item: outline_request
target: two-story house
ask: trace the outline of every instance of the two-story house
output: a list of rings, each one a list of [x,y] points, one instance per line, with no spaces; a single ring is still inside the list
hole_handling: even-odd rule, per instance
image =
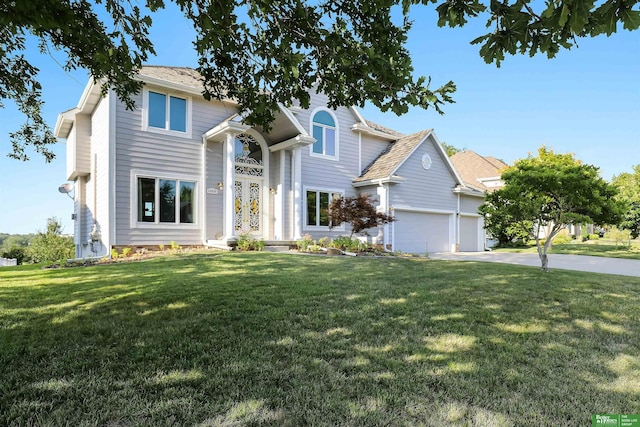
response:
[[[477,208],[483,201],[483,193],[465,184],[445,153],[432,129],[406,135],[368,121],[353,107],[328,108],[326,95],[313,92],[309,109],[281,106],[270,131],[243,124],[232,100],[204,100],[200,75],[191,68],[144,66],[139,73],[139,79],[145,83],[144,89],[134,97],[137,108],[131,111],[111,92],[101,97],[100,84],[90,80],[76,108],[60,114],[55,129],[56,136],[67,140],[67,178],[75,184],[75,240],[78,257],[107,255],[113,246],[155,246],[173,241],[181,245],[227,245],[240,233],[248,232],[269,242],[292,242],[307,233],[317,238],[349,234],[348,226],[329,228],[328,207],[333,198],[366,192],[376,197],[379,209],[395,216],[397,220],[372,233],[390,249],[416,253],[454,251],[461,247],[483,250],[484,232]],[[474,219],[475,228],[461,232],[461,217]]]

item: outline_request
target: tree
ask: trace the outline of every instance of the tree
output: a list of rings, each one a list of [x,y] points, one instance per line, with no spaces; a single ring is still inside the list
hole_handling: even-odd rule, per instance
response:
[[[460,149],[452,145],[450,145],[444,142],[441,143],[441,144],[446,153],[448,157],[450,157],[459,152],[465,151],[467,149],[465,148]]]
[[[305,109],[309,103],[309,89],[314,85],[329,96],[329,106],[350,105],[362,106],[367,99],[382,110],[403,114],[411,106],[436,109],[441,114],[443,104],[451,102],[455,86],[451,81],[432,90],[430,78],[414,77],[410,55],[405,46],[412,23],[409,18],[411,8],[433,3],[439,15],[438,26],[464,26],[470,18],[488,17],[488,33],[471,42],[480,45],[480,54],[487,63],[495,62],[499,66],[505,55],[545,53],[551,59],[562,48],[571,48],[577,38],[617,32],[619,22],[628,31],[640,27],[640,11],[634,8],[639,0],[605,0],[596,5],[595,0],[555,0],[542,3],[529,0],[370,0],[307,2],[303,0],[247,1],[242,0],[207,2],[188,0],[173,0],[193,24],[197,34],[194,46],[199,57],[198,71],[202,73],[205,99],[228,97],[235,99],[241,112],[249,112],[246,123],[269,128],[279,101],[289,106],[296,98]],[[62,65],[66,71],[85,67],[97,81],[103,82],[103,93],[110,88],[131,108],[135,107],[129,96],[141,89],[142,83],[134,79],[137,70],[155,51],[148,36],[153,14],[165,6],[164,0],[145,0],[141,8],[127,0],[106,0],[93,3],[86,0],[32,0],[1,2],[0,9],[0,99],[12,99],[28,119],[21,129],[10,134],[12,146],[11,157],[28,160],[25,148],[31,146],[49,161],[55,156],[47,147],[56,140],[42,117],[41,86],[37,79],[38,69],[24,56],[27,34],[38,40],[41,53],[61,49],[68,58]],[[397,25],[392,16],[393,6],[400,6],[403,18]],[[99,11],[107,19],[103,23],[98,15]]]
[[[598,225],[605,224],[615,224],[619,222],[622,206],[615,198],[616,189],[599,176],[598,167],[583,164],[571,154],[557,154],[543,146],[538,151],[538,157],[531,156],[517,161],[502,174],[504,187],[486,196],[485,204],[481,206],[480,211],[485,213],[485,220],[491,222],[491,213],[497,212],[512,219],[513,223],[531,221],[534,225],[533,233],[543,270],[548,271],[548,261],[547,252],[555,236],[569,224],[593,223]],[[541,232],[544,228],[545,240],[541,239]]]
[[[627,204],[627,208],[624,213],[620,224],[622,228],[630,231],[632,238],[637,238],[640,234],[640,164],[632,166],[632,173],[623,173],[612,178],[612,183],[618,190],[618,199]]]
[[[520,221],[514,218],[509,210],[503,208],[510,202],[503,199],[500,194],[490,193],[486,197],[485,203],[479,208],[479,212],[484,216],[484,228],[489,232],[490,236],[496,239],[499,247],[505,247],[517,242],[525,242],[529,240],[532,234],[533,228],[533,222],[529,220]]]
[[[330,228],[338,226],[345,222],[351,225],[351,232],[350,239],[355,234],[374,227],[392,222],[396,220],[391,216],[378,211],[371,196],[365,193],[361,193],[355,197],[339,198],[332,200],[329,208]]]
[[[57,218],[49,218],[47,222],[47,227],[45,232],[39,231],[30,244],[28,254],[34,263],[52,263],[62,261],[74,257],[75,249],[73,238],[62,236],[62,226],[60,222]]]

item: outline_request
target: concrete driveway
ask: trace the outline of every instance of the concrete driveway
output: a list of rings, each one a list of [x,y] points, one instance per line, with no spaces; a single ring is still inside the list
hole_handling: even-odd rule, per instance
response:
[[[577,255],[549,254],[549,270],[557,269],[561,269],[590,272],[640,277],[640,260],[635,260]],[[496,262],[540,267],[540,261],[537,254],[527,253],[480,252],[460,252],[456,253],[435,253],[428,255],[432,259],[442,260],[465,261]]]

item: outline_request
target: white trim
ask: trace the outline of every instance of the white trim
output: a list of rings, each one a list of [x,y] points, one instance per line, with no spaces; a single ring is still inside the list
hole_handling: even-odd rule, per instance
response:
[[[279,160],[279,170],[277,183],[275,188],[276,192],[274,196],[274,237],[273,235],[274,240],[284,240],[284,196],[283,192],[284,188],[284,175],[285,171],[284,167],[285,157],[285,151],[280,151]]]
[[[358,132],[358,175],[362,174],[362,132]]]
[[[305,134],[299,134],[299,135],[271,146],[269,146],[269,151],[272,152],[282,151],[288,149],[290,150],[307,146],[312,144],[316,141],[315,138]]]
[[[366,125],[366,121],[362,114],[360,112],[355,106],[348,107],[356,117],[359,122]]]
[[[389,141],[394,141],[403,137],[401,136],[393,135],[374,129],[369,126],[365,123],[354,123],[351,127],[352,130],[362,132],[367,134],[385,139]]]
[[[169,91],[164,87],[159,89],[143,87],[142,114],[142,129],[143,131],[173,136],[181,138],[192,139],[192,98],[175,92]],[[159,128],[148,125],[149,117],[149,92],[161,94],[166,96],[166,103],[165,128]],[[170,97],[186,100],[186,110],[185,114],[186,124],[186,128],[185,132],[173,130],[169,128],[171,119],[170,114]]]
[[[422,213],[428,213],[448,215],[457,213],[454,210],[445,210],[437,209],[421,208],[417,208],[406,206],[395,206],[394,204],[393,209],[397,211],[402,211]]]
[[[305,130],[301,123],[298,120],[293,114],[290,110],[281,103],[277,104],[281,111],[287,118],[292,123],[299,133],[305,136],[310,136]]]
[[[205,140],[211,140],[215,142],[225,142],[227,133],[232,133],[236,135],[244,132],[250,129],[250,126],[228,120],[226,120],[221,123],[208,130],[202,135]],[[224,138],[217,139],[217,137],[222,137]]]
[[[375,185],[379,185],[385,183],[401,183],[407,180],[402,177],[396,175],[388,177],[379,179],[372,179],[363,181],[353,182],[352,186],[356,188]]]
[[[444,159],[446,164],[450,170],[453,174],[457,182],[457,184],[464,185],[464,183],[461,177],[458,173],[446,152],[443,147],[436,134],[433,131],[429,134],[433,136],[433,138],[436,143],[436,148],[439,152],[442,159]]]
[[[293,235],[293,239],[296,240],[301,238],[302,224],[302,185],[301,181],[302,177],[302,153],[301,149],[296,149],[292,155],[292,173],[294,178],[293,185],[293,208],[294,212]]]
[[[461,212],[458,214],[462,217],[474,217],[478,218],[482,217],[482,215],[477,213]]]
[[[201,211],[200,204],[204,202],[197,197],[200,193],[200,186],[205,186],[197,175],[186,175],[137,169],[132,169],[130,173],[130,227],[134,229],[148,228],[155,229],[163,228],[178,229],[196,229],[200,227],[201,220],[199,216]],[[155,196],[156,215],[155,222],[151,223],[139,222],[137,218],[138,202],[138,198],[137,184],[138,178],[149,178],[157,181],[161,179],[194,182],[195,187],[193,192],[195,196],[194,201],[196,205],[193,210],[195,217],[193,223],[167,222],[159,222],[159,192],[156,187]],[[176,211],[180,205],[176,202]],[[179,215],[176,215],[176,220],[179,220]],[[177,195],[180,188],[176,188]]]
[[[108,241],[105,245],[108,254],[110,254],[112,246],[117,244],[116,235],[117,237],[116,228],[116,176],[116,142],[117,98],[114,92],[110,90],[106,100],[109,104],[109,132],[107,140],[109,145],[108,149],[109,155],[108,163],[109,167],[107,181],[109,186],[108,205],[107,211],[109,216],[109,226]]]
[[[327,226],[313,225],[308,225],[306,221],[308,217],[307,211],[306,192],[311,191],[333,194],[340,194],[343,198],[345,195],[345,189],[328,188],[310,185],[304,185],[302,188],[303,197],[301,198],[304,202],[302,205],[302,215],[304,219],[302,222],[302,227],[303,231],[345,231],[344,223],[339,226],[336,226],[331,229]],[[317,208],[316,217],[319,221],[319,199],[317,199]],[[329,205],[332,201],[330,197]]]
[[[322,106],[320,106],[311,111],[309,122],[309,135],[313,138],[314,117],[319,111],[324,111],[330,114],[334,121],[335,126],[333,128],[335,131],[335,138],[334,142],[335,148],[335,153],[333,156],[325,154],[313,153],[313,144],[310,145],[309,148],[310,157],[334,161],[339,161],[339,156],[340,134],[339,123],[337,117],[333,111],[326,108]],[[330,129],[331,127],[327,125],[322,125],[323,133],[324,138],[324,129]],[[325,141],[323,141],[323,152],[325,145]]]

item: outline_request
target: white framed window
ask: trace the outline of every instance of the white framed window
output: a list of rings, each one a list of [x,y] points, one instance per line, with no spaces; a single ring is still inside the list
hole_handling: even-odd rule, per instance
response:
[[[132,215],[132,226],[139,227],[176,226],[190,228],[197,227],[197,201],[198,182],[194,177],[184,178],[157,175],[148,173],[132,172],[132,201],[131,205]]]
[[[143,94],[143,130],[153,132],[188,138],[191,138],[191,98],[153,89],[144,89]]]
[[[338,160],[339,143],[338,136],[338,122],[333,112],[323,108],[317,108],[312,112],[310,125],[311,131],[311,135],[317,140],[310,146],[310,155],[313,157],[319,157],[334,160]]]
[[[311,188],[304,187],[304,224],[303,229],[308,230],[328,230],[331,224],[329,214],[331,202],[344,196],[344,190],[334,190]],[[344,225],[342,224],[333,228],[336,230],[344,230]]]

